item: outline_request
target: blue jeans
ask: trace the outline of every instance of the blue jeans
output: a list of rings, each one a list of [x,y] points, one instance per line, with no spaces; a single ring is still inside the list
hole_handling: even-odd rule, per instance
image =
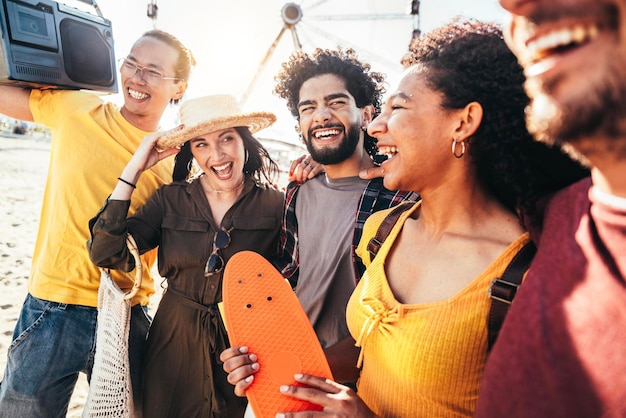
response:
[[[69,402],[80,372],[85,373],[90,380],[95,348],[97,313],[97,308],[51,302],[36,298],[28,294],[23,306],[13,334],[13,340],[8,351],[8,360],[3,379],[0,383],[0,418],[14,418],[18,417],[41,418],[66,417]],[[137,305],[132,308],[129,344],[130,369],[136,409],[141,409],[141,371],[150,319],[146,308]]]

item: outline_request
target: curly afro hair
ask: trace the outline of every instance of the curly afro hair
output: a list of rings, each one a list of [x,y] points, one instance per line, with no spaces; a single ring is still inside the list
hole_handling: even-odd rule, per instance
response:
[[[431,89],[444,95],[442,106],[448,109],[461,109],[471,102],[479,102],[483,109],[483,119],[481,125],[469,141],[468,156],[474,160],[479,180],[510,210],[524,216],[535,226],[541,221],[539,202],[541,198],[588,175],[588,171],[558,148],[536,142],[526,128],[525,109],[529,102],[523,86],[525,79],[522,68],[504,42],[500,26],[494,23],[486,23],[475,20],[462,20],[457,17],[447,24],[425,35],[411,41],[408,52],[402,59],[403,66],[420,72]]]
[[[368,105],[374,105],[374,117],[380,114],[383,94],[385,93],[385,82],[383,74],[371,71],[370,65],[359,60],[354,50],[349,48],[344,50],[340,48],[333,50],[316,48],[311,55],[300,51],[293,53],[288,61],[282,64],[282,68],[275,77],[276,85],[273,93],[287,101],[287,106],[292,115],[299,121],[298,105],[300,89],[303,83],[312,78],[326,74],[332,74],[344,80],[348,91],[354,98],[357,107],[362,108]],[[371,137],[366,133],[364,146],[368,153],[372,157],[377,153],[376,142],[375,138]]]

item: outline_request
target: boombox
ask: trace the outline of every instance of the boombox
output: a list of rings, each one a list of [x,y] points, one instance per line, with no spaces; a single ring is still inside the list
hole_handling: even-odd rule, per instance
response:
[[[0,83],[28,87],[49,88],[82,89],[117,93],[117,85],[116,70],[111,22],[100,15],[95,15],[51,0],[0,0],[2,4],[0,11],[0,25],[2,32],[2,41],[0,45]]]

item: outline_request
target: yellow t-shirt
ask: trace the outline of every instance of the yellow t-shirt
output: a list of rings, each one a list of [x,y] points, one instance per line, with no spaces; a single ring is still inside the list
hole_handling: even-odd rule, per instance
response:
[[[419,207],[419,203],[404,213],[380,249],[377,256],[370,264],[366,246],[390,210],[377,212],[368,218],[357,252],[364,259],[367,270],[354,292],[347,307],[347,319],[349,330],[362,351],[362,367],[358,387],[359,394],[369,407],[381,417],[472,417],[487,355],[487,321],[490,304],[488,289],[493,279],[501,275],[512,258],[529,239],[527,232],[520,236],[478,277],[452,298],[444,301],[412,305],[399,303],[389,288],[384,269],[385,260],[407,217]]]
[[[30,97],[30,109],[36,122],[48,126],[52,131],[51,152],[37,238],[34,251],[28,288],[30,293],[36,297],[55,302],[97,307],[100,273],[98,269],[90,260],[86,246],[89,235],[88,222],[97,212],[115,187],[118,177],[145,135],[150,134],[137,128],[123,118],[118,107],[110,103],[105,103],[97,96],[88,92],[68,90],[34,90]],[[172,159],[168,159],[142,174],[132,198],[130,213],[134,213],[161,184],[171,181]],[[149,296],[154,293],[154,281],[150,276],[150,271],[156,257],[156,250],[143,256],[144,274],[142,287],[131,303],[147,305]],[[123,290],[130,289],[134,279],[134,273],[111,271],[112,275]]]

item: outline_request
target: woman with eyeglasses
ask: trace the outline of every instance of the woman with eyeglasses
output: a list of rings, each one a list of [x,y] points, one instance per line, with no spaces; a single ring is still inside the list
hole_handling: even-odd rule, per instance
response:
[[[145,417],[243,417],[247,400],[235,396],[219,361],[219,354],[228,347],[228,339],[217,305],[221,300],[222,273],[226,261],[239,250],[252,250],[268,258],[276,256],[284,203],[284,194],[273,186],[279,168],[252,133],[271,125],[276,119],[275,114],[264,112],[242,113],[234,97],[226,95],[216,95],[189,100],[182,105],[180,114],[183,125],[175,130],[146,137],[120,176],[117,185],[101,210],[90,222],[91,238],[88,244],[91,260],[99,266],[127,271],[134,269],[134,260],[124,243],[127,232],[133,236],[141,253],[158,246],[158,272],[168,283],[149,332],[143,379],[143,412]],[[132,192],[144,171],[159,161],[177,153],[172,183],[159,188],[135,215],[127,217]],[[151,74],[147,69],[134,66],[145,76]]]

